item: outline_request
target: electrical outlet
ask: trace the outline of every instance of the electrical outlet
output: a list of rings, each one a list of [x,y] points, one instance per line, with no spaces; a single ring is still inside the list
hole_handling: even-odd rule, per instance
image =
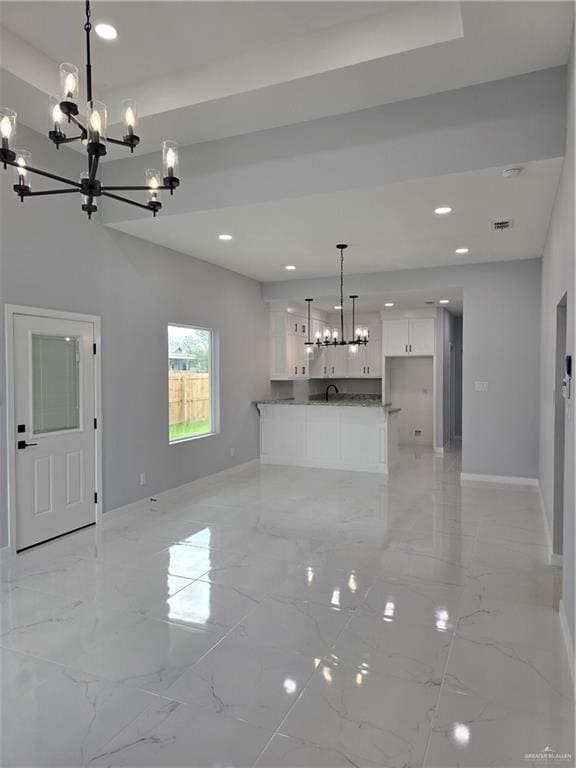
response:
[[[160,505],[157,498],[151,496],[149,500],[150,504],[150,511],[155,512],[160,511]]]
[[[233,457],[235,456],[235,449],[236,448],[232,447],[230,449],[230,456]]]
[[[144,486],[146,484],[147,480],[146,472],[142,472],[144,473],[140,473],[139,480],[139,482],[140,486]]]
[[[487,392],[489,389],[489,383],[486,381],[475,381],[474,386],[475,391],[480,392]]]

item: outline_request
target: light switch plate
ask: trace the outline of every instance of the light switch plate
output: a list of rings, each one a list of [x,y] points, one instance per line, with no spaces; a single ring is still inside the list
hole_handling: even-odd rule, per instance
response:
[[[489,383],[486,381],[475,381],[474,387],[475,391],[482,392],[487,392],[489,388]]]

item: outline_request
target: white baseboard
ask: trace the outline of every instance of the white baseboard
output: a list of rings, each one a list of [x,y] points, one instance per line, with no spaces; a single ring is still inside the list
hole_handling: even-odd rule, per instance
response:
[[[462,484],[473,483],[488,483],[500,485],[509,485],[524,486],[537,489],[539,485],[538,479],[534,478],[507,476],[466,473],[461,473],[460,477]]]
[[[260,459],[256,458],[233,466],[174,487],[158,493],[152,493],[144,498],[120,507],[105,512],[104,515],[145,512],[153,508],[159,508],[169,500],[182,495],[194,488],[197,489],[203,485],[211,485],[217,483],[220,476],[234,474],[252,464],[258,464]],[[153,499],[157,500],[157,503],[150,501]]]
[[[150,502],[149,497],[144,498],[110,510],[103,512],[103,516],[104,518],[109,515],[123,514],[133,512],[141,512],[145,511],[149,508]]]
[[[560,567],[563,565],[563,556],[553,552],[553,541],[552,532],[550,528],[550,524],[540,484],[539,483],[538,488],[540,507],[542,513],[549,555],[550,565]]]
[[[561,627],[567,653],[573,685],[576,685],[575,674],[575,658],[574,641],[571,636],[563,600],[561,598],[559,605],[559,614]]]
[[[350,471],[380,474],[388,474],[388,465],[383,463],[360,465],[346,462],[325,460],[314,458],[315,459],[298,458],[288,455],[284,456],[277,456],[273,458],[266,456],[261,456],[260,463],[264,465],[287,466],[321,469],[344,471]]]

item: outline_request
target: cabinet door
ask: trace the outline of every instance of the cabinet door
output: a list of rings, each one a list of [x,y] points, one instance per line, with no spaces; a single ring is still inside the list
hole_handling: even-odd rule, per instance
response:
[[[364,352],[364,348],[360,345],[351,345],[348,349],[347,373],[349,378],[361,378],[365,372],[366,364]]]
[[[434,355],[435,351],[435,322],[433,318],[421,318],[410,320],[409,335],[409,351],[411,355]]]
[[[330,372],[329,374],[330,378],[345,378],[348,374],[348,350],[347,346],[344,345],[331,348],[331,353]]]
[[[270,339],[271,361],[271,370],[270,374],[272,379],[287,379],[289,371],[287,367],[288,363],[287,337],[284,333],[273,335]]]
[[[386,356],[405,356],[409,355],[409,320],[388,320],[383,323],[383,351]]]
[[[366,347],[366,375],[372,378],[382,376],[382,353],[381,338],[373,338]]]

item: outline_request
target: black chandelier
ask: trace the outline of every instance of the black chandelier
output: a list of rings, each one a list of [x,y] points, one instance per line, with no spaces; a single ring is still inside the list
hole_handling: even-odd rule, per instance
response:
[[[76,181],[34,168],[31,164],[31,153],[25,150],[13,149],[16,130],[16,113],[6,108],[0,108],[0,161],[6,169],[9,165],[15,167],[16,179],[13,189],[22,202],[28,197],[74,193],[81,193],[82,209],[90,218],[97,210],[96,199],[102,195],[152,212],[154,217],[161,208],[160,191],[169,189],[171,196],[179,185],[178,170],[178,146],[175,142],[167,141],[162,142],[163,173],[155,169],[145,170],[145,186],[105,186],[97,177],[99,159],[107,154],[106,143],[129,147],[132,154],[140,140],[136,132],[138,117],[136,105],[132,100],[123,101],[123,139],[115,139],[107,135],[107,112],[105,104],[93,99],[90,35],[92,29],[90,3],[86,0],[85,9],[87,110],[85,121],[81,117],[77,102],[79,86],[78,68],[72,64],[64,63],[60,65],[60,96],[52,98],[50,107],[51,127],[48,136],[58,150],[60,145],[80,141],[84,144],[88,156],[87,171],[82,172],[80,180]],[[30,172],[66,184],[68,188],[32,192],[29,179]],[[115,194],[120,191],[140,191],[147,191],[147,200],[146,204]],[[78,135],[68,136],[62,131],[65,121],[79,130]]]
[[[332,330],[325,328],[323,333],[317,330],[315,341],[311,341],[311,308],[312,298],[304,299],[307,303],[308,323],[308,335],[305,344],[307,348],[311,349],[315,346],[319,347],[353,345],[366,345],[368,342],[368,330],[365,328],[355,328],[355,306],[358,295],[350,295],[349,297],[352,301],[352,340],[348,341],[345,339],[344,328],[344,250],[348,248],[348,244],[337,244],[336,247],[340,252],[340,301],[339,305],[340,315],[340,331],[336,328]]]

